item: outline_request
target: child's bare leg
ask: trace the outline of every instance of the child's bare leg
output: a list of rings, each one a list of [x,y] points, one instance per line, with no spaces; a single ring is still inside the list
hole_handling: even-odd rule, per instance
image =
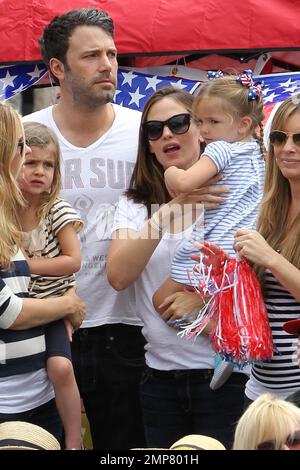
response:
[[[66,449],[81,449],[81,411],[80,396],[74,374],[72,363],[67,358],[59,356],[54,356],[47,359],[47,370],[49,378],[54,387],[56,403],[59,414],[63,423],[65,434],[65,445]]]

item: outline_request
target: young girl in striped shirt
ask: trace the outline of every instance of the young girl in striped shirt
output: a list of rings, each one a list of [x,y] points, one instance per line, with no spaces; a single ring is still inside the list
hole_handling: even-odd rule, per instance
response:
[[[27,256],[27,260],[31,273],[31,280],[29,288],[32,297],[38,298],[57,297],[62,295],[69,289],[75,286],[75,272],[79,270],[81,264],[80,247],[77,233],[82,227],[82,223],[76,211],[65,201],[58,197],[61,185],[60,168],[60,151],[57,139],[53,131],[43,124],[31,122],[25,122],[24,126],[26,142],[32,152],[26,155],[21,174],[18,179],[18,184],[27,203],[26,207],[19,209],[19,217],[23,233],[22,247]],[[65,429],[65,449],[81,449],[81,410],[79,393],[75,379],[72,363],[70,344],[72,329],[67,321],[60,320],[47,325],[45,336],[46,340],[47,366],[48,375],[54,387],[56,404]]]

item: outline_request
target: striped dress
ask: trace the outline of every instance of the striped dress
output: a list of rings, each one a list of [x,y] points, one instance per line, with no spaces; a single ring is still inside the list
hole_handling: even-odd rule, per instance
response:
[[[29,257],[39,258],[37,257],[53,258],[61,255],[61,251],[57,235],[62,228],[69,223],[72,223],[78,232],[82,227],[83,223],[75,209],[67,202],[60,198],[57,198],[54,203],[45,219],[41,222],[37,228],[29,232],[23,232],[22,246],[26,251]],[[60,276],[53,276],[32,274],[29,289],[31,296],[38,298],[55,297],[63,295],[71,286],[75,286],[75,274]]]
[[[251,376],[246,388],[246,395],[252,400],[264,391],[268,391],[276,394],[280,394],[283,398],[293,392],[300,388],[300,371],[297,359],[297,350],[298,340],[297,335],[288,334],[283,328],[283,323],[300,317],[300,303],[282,286],[281,286],[272,273],[266,270],[264,289],[264,297],[272,332],[275,350],[271,361],[260,364],[256,364],[252,366]],[[262,390],[263,386],[267,390]]]

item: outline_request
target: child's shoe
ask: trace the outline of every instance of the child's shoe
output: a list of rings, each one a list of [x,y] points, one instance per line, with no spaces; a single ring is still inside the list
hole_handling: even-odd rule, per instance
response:
[[[222,386],[228,379],[232,373],[234,367],[233,363],[229,362],[227,362],[223,359],[222,359],[220,355],[216,354],[215,357],[215,363],[214,374],[209,385],[212,390],[216,390]]]

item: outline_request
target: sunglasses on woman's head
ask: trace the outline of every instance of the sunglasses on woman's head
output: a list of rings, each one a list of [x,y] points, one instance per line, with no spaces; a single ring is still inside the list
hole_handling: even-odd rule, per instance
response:
[[[281,146],[285,145],[287,141],[289,136],[291,136],[295,145],[300,146],[300,132],[298,133],[292,133],[276,130],[275,130],[270,133],[270,141],[272,145],[277,146]]]
[[[172,133],[180,135],[185,133],[189,130],[191,119],[191,115],[187,113],[178,114],[173,116],[165,121],[152,120],[150,121],[145,121],[142,125],[143,130],[146,138],[153,141],[158,140],[162,135],[164,127],[167,126]]]
[[[300,430],[298,430],[288,436],[286,440],[285,445],[289,447],[289,448],[293,448],[292,447],[300,444]],[[276,448],[276,444],[275,440],[269,440],[261,443],[257,445],[257,450],[275,450]]]

